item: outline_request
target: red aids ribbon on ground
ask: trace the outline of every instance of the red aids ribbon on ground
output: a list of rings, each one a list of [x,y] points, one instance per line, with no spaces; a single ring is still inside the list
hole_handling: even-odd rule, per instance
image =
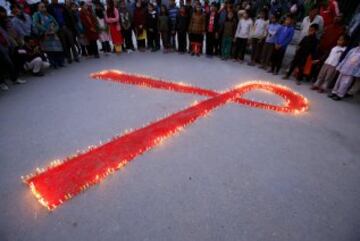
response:
[[[85,190],[90,186],[98,183],[107,176],[125,166],[127,163],[148,150],[158,145],[165,139],[178,132],[188,125],[194,122],[216,108],[230,102],[246,105],[253,107],[288,113],[300,113],[308,109],[308,103],[305,98],[285,87],[265,82],[249,82],[236,86],[234,89],[221,93],[184,84],[165,81],[137,75],[129,74],[114,70],[110,70],[92,74],[91,78],[114,81],[121,83],[166,90],[183,93],[200,95],[209,97],[209,98],[144,127],[114,138],[109,142],[62,161],[53,161],[50,166],[44,169],[37,169],[36,173],[22,177],[23,181],[28,184],[32,192],[41,204],[51,210],[81,192]],[[246,93],[253,90],[262,90],[270,92],[280,96],[285,100],[285,104],[281,106],[264,103],[246,99],[241,97]]]

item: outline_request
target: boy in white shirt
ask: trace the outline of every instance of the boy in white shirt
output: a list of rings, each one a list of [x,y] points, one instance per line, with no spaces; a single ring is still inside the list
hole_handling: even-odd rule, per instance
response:
[[[243,14],[243,18],[240,19],[238,23],[234,39],[235,45],[234,57],[235,61],[240,61],[241,63],[244,59],[245,52],[246,48],[253,24],[253,20],[249,17],[249,13],[247,11]]]
[[[344,52],[346,50],[346,46],[350,38],[346,35],[341,35],[343,36],[340,36],[337,42],[337,46],[333,47],[329,55],[321,69],[318,76],[317,80],[311,88],[313,90],[318,90],[319,93],[323,93],[324,91],[328,89],[328,86],[331,81],[336,77],[336,67],[338,64],[341,56]]]
[[[266,38],[267,32],[267,27],[269,23],[267,19],[266,12],[262,10],[259,15],[259,17],[255,22],[252,29],[251,36],[251,62],[248,64],[252,66],[256,64],[255,63],[260,61],[260,57],[265,38]]]

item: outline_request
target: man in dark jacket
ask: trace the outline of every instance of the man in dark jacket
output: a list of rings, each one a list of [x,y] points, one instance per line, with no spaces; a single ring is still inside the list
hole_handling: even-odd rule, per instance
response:
[[[75,32],[76,20],[73,16],[65,6],[64,4],[59,4],[57,0],[52,0],[50,4],[47,9],[50,15],[52,15],[56,20],[59,26],[58,35],[60,39],[64,49],[64,53],[68,61],[68,63],[72,63],[73,59],[77,62],[79,62],[78,53],[75,47],[74,37],[73,35]]]

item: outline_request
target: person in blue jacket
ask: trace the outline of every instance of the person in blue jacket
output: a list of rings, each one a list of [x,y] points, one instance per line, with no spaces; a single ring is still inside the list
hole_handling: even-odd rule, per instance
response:
[[[270,72],[276,75],[278,74],[281,67],[282,63],[287,47],[293,39],[294,33],[293,20],[292,18],[289,14],[285,19],[283,25],[280,29],[277,38],[272,55],[271,60],[271,68]]]

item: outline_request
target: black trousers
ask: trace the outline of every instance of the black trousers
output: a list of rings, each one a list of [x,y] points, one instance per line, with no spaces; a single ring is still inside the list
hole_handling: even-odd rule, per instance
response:
[[[244,60],[245,53],[247,45],[248,39],[240,38],[236,38],[236,40],[234,52],[234,58],[237,59]]]
[[[206,54],[211,56],[215,54],[218,54],[219,42],[217,38],[215,33],[207,33],[206,36]]]
[[[65,26],[64,26],[59,29],[58,34],[64,50],[65,57],[70,61],[74,58],[74,59],[78,59],[78,53],[76,48],[75,45],[73,33]]]
[[[97,57],[99,56],[99,52],[97,42],[96,40],[91,40],[93,41],[89,41],[88,52],[89,50],[89,55],[93,55],[93,56]]]
[[[122,30],[122,34],[124,38],[125,45],[124,49],[129,49],[134,50],[134,47],[132,39],[132,30],[131,28],[129,29],[124,29]]]
[[[187,48],[187,33],[185,32],[180,32],[180,30],[177,34],[178,42],[178,51],[181,52],[186,52]]]
[[[271,70],[276,73],[279,73],[282,63],[286,50],[286,48],[283,48],[283,47],[279,49],[274,48],[272,53],[271,62]]]
[[[155,31],[148,31],[147,34],[148,48],[156,49],[160,49],[160,38],[159,34],[157,30],[153,30]]]
[[[16,68],[13,62],[10,57],[8,52],[5,48],[0,45],[0,67],[1,65],[0,72],[0,83],[4,82],[4,76],[7,75],[9,76],[10,80],[14,82],[17,80],[18,76],[18,71],[16,71]]]

